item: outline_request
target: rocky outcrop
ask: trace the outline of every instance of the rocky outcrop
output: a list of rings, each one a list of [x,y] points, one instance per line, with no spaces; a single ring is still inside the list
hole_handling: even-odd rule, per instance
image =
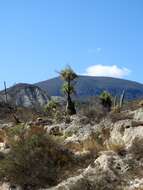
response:
[[[133,112],[134,114],[134,119],[139,121],[143,121],[143,108],[142,107],[138,109]]]
[[[83,171],[80,175],[73,177],[70,178],[58,185],[57,187],[49,188],[49,190],[82,190],[80,189],[89,190],[105,190],[103,189],[111,190],[115,190],[115,186],[116,188],[116,190],[121,190],[121,185],[123,188],[124,182],[122,179],[128,169],[128,167],[127,165],[116,153],[112,152],[103,152],[100,157],[99,157]]]
[[[33,85],[25,84],[18,84],[8,89],[7,90],[7,97],[8,103],[12,104],[12,105],[28,107],[40,107],[44,105],[48,102],[49,98],[47,92],[46,92],[38,87]],[[3,90],[1,93],[0,91],[0,101],[3,102],[5,101],[5,94]]]
[[[143,109],[138,109],[132,112],[132,118],[118,120],[114,122],[108,117],[104,118],[100,123],[94,123],[93,125],[85,122],[86,118],[84,118],[77,116],[71,116],[71,123],[66,123],[54,124],[47,121],[43,121],[42,118],[38,118],[37,124],[40,125],[40,124],[44,127],[48,134],[61,139],[61,143],[70,151],[74,154],[74,159],[81,162],[80,166],[74,168],[74,172],[68,170],[66,173],[67,175],[63,178],[61,180],[57,186],[48,188],[45,190],[106,190],[139,190],[143,189],[143,117]]]
[[[125,121],[120,121],[114,124],[113,128],[110,131],[110,138],[108,139],[108,143],[116,144],[118,145],[122,145],[124,149],[125,149],[129,152],[131,152],[135,154],[137,152],[143,153],[143,126],[139,124],[138,122],[138,126],[133,124],[137,124],[134,120],[134,123],[133,120],[123,120]]]
[[[83,152],[86,151],[92,152],[92,154],[96,154],[97,159],[92,160],[90,165],[86,168],[79,174],[69,178],[61,183],[55,187],[48,189],[51,190],[78,190],[82,189],[87,190],[105,190],[103,189],[112,190],[139,190],[143,188],[143,134],[142,117],[139,118],[134,115],[139,111],[142,116],[141,109],[135,111],[132,118],[118,121],[114,123],[109,119],[104,119],[100,124],[90,125],[81,125],[78,118],[75,117],[70,125],[64,128],[59,126],[58,131],[60,127],[60,129],[65,136],[64,144],[67,147],[78,155]]]

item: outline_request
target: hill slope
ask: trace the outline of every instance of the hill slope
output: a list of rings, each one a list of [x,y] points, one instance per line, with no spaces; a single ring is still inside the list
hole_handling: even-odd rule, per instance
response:
[[[47,93],[45,91],[38,87],[33,85],[20,83],[20,84],[15,85],[7,89],[8,104],[9,103],[17,106],[32,107],[37,107],[42,106],[47,103],[48,99],[49,99]],[[4,102],[5,100],[5,95],[4,91],[1,91],[0,94],[0,102]]]
[[[108,91],[113,95],[120,95],[124,89],[125,91],[126,89],[126,99],[135,99],[143,97],[143,85],[139,83],[122,79],[113,78],[107,77],[97,77],[83,76],[79,76],[79,78],[77,79],[75,87],[76,89],[77,95],[76,93],[76,98],[87,98],[87,97],[99,95],[103,90],[107,90]],[[35,85],[46,91],[47,91],[50,96],[62,96],[61,89],[63,82],[60,78],[61,77],[57,77],[55,78],[37,83]]]

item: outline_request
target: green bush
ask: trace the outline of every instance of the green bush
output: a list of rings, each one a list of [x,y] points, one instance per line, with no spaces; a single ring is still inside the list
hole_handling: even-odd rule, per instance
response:
[[[44,111],[50,114],[53,112],[60,106],[59,103],[53,100],[50,100],[47,105],[46,105],[44,110],[46,110]]]
[[[46,104],[44,111],[45,109],[45,112],[47,115],[48,116],[55,122],[58,123],[63,121],[64,119],[65,114],[63,108],[62,110],[62,106],[57,102],[53,100],[50,100],[47,105]]]
[[[112,98],[110,94],[111,93],[106,92],[108,91],[103,91],[100,96],[100,99],[102,104],[106,109],[107,107],[108,112],[109,111],[111,110],[112,102]]]

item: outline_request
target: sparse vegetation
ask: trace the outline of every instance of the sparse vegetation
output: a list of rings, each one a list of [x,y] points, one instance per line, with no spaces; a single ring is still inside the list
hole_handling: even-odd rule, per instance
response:
[[[97,110],[99,109],[95,107],[86,107],[81,110],[81,114],[86,117],[86,121],[85,118],[81,122],[88,124],[89,123],[91,123],[92,124],[96,122],[99,123],[104,116],[104,114],[101,110]]]
[[[45,107],[44,109],[47,116],[51,118],[55,123],[59,123],[63,121],[64,121],[65,117],[65,112],[60,104],[61,103],[59,103],[56,101],[51,99]]]
[[[125,90],[123,90],[123,91],[119,98],[116,96],[114,97],[113,102],[112,112],[119,113],[122,107],[123,107],[125,96]]]
[[[111,113],[112,114],[120,113],[121,109],[122,108],[118,105],[117,105],[113,107],[112,106]]]
[[[74,83],[77,76],[71,68],[67,67],[59,73],[64,81],[63,87],[63,91],[67,99],[66,103],[64,98],[51,97],[44,109],[32,109],[20,107],[14,107],[13,112],[22,122],[15,122],[9,125],[2,127],[0,131],[0,182],[8,184],[12,187],[16,186],[21,187],[22,190],[37,190],[45,188],[49,188],[58,184],[68,178],[84,174],[92,168],[89,167],[95,167],[95,172],[98,173],[96,161],[100,161],[101,182],[98,187],[102,187],[104,169],[111,171],[111,166],[115,164],[114,174],[120,177],[120,171],[123,163],[123,169],[121,172],[124,171],[124,162],[127,163],[127,169],[133,170],[132,173],[135,174],[134,168],[137,166],[131,167],[135,163],[139,163],[142,157],[142,139],[138,138],[140,132],[137,131],[137,136],[133,139],[128,132],[134,128],[135,130],[143,125],[143,121],[134,121],[136,112],[141,111],[143,106],[142,100],[138,100],[133,102],[124,102],[125,92],[124,90],[120,97],[116,96],[113,98],[108,91],[103,91],[99,97],[91,97],[85,101],[80,99],[73,102],[71,95],[75,93]],[[9,109],[10,108],[8,103],[3,103],[0,107],[0,111],[4,109],[4,113],[1,112],[2,116],[7,118],[12,122],[11,118],[15,120]],[[92,187],[95,189],[97,184],[92,185],[89,179],[87,184],[87,188]],[[92,174],[96,181],[98,180],[98,175]],[[131,139],[130,147],[128,149],[128,142]],[[110,177],[110,172],[104,176]],[[117,161],[117,164],[113,162],[116,157]],[[111,157],[111,163],[107,161]],[[99,156],[104,155],[101,160]],[[142,115],[139,112],[140,119]],[[129,139],[125,137],[129,135]],[[129,153],[131,157],[128,159]],[[83,169],[88,167],[88,170]]]
[[[142,107],[143,107],[143,101],[142,99],[139,103],[139,106]]]
[[[26,130],[23,125],[19,130],[15,130],[9,131],[8,137],[10,137],[10,141],[9,141],[11,149],[4,157],[0,162],[0,181],[3,182],[8,182],[8,183],[20,186],[24,190],[34,190],[48,186],[55,185],[59,179],[61,173],[66,164],[68,163],[68,165],[73,162],[72,154],[67,151],[60,145],[55,142],[51,137],[47,135],[44,129],[40,127],[33,127]]]
[[[107,112],[103,107],[100,102],[99,99],[100,98],[95,97],[91,99],[90,100],[90,101],[85,102],[82,104],[80,104],[79,109],[79,114],[81,119],[81,123],[86,124],[90,123],[93,124],[98,123],[106,116]],[[81,117],[82,116],[84,117]]]
[[[112,121],[112,122],[116,122],[121,120],[132,119],[133,115],[132,117],[132,114],[129,114],[125,112],[121,111],[120,107],[119,109],[118,107],[116,111],[116,109],[112,111],[109,115],[109,116]]]
[[[59,106],[58,102],[54,101],[55,100],[50,100],[47,105],[46,104],[45,111],[46,111],[50,113],[56,110]]]
[[[108,140],[105,145],[106,148],[105,149],[114,151],[115,152],[119,154],[125,150],[125,143],[124,145],[123,141],[119,141],[118,138],[116,141],[115,138],[113,142],[113,140]]]

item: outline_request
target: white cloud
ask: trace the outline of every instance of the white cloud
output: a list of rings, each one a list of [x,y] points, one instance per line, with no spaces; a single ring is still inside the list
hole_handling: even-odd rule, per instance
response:
[[[119,67],[116,65],[112,65],[110,66],[98,64],[99,65],[93,65],[87,68],[85,74],[85,75],[92,76],[103,76],[112,77],[121,78],[126,76],[130,74],[131,71],[128,69],[124,67]]]

